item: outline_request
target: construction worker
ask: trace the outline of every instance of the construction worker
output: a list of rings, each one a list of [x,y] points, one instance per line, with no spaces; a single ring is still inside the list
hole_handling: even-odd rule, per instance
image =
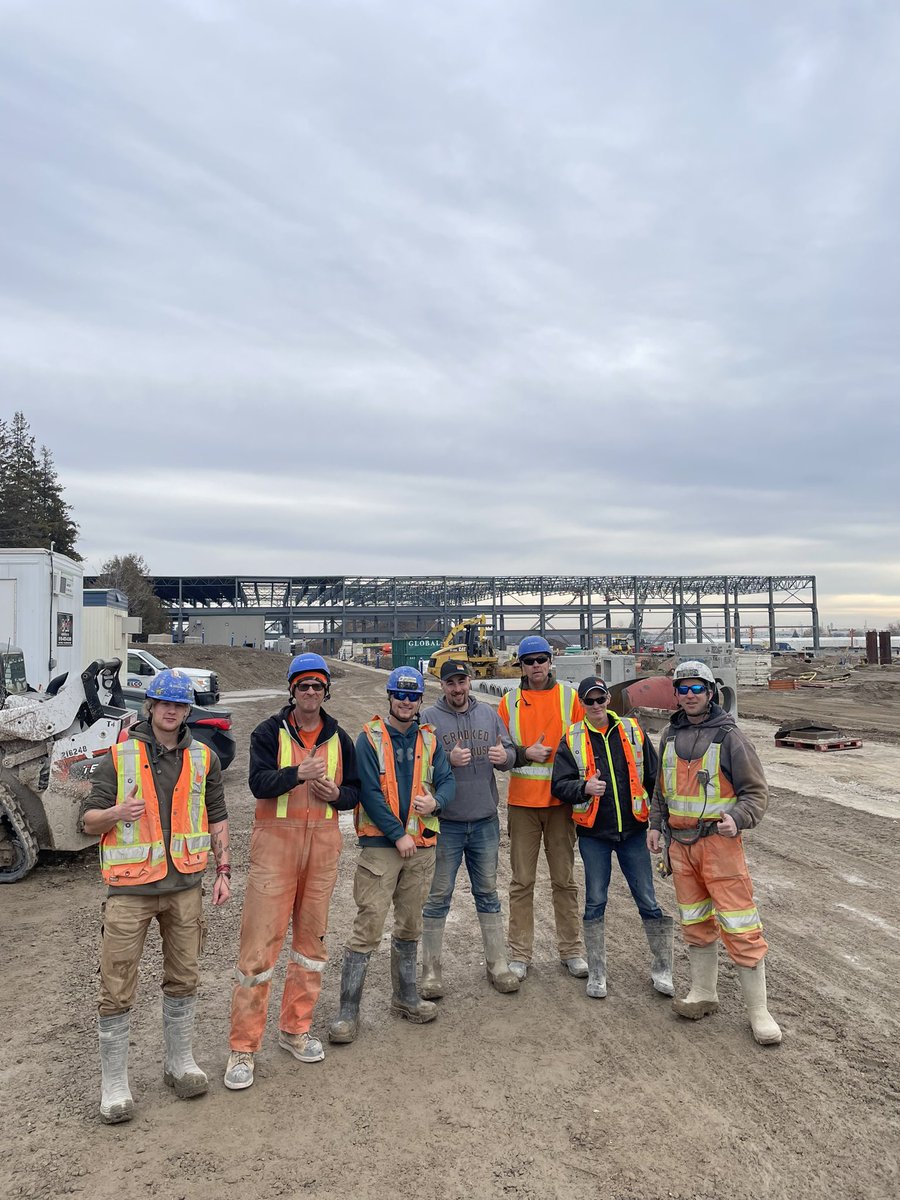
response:
[[[758,755],[732,719],[715,701],[717,683],[708,665],[694,659],[677,665],[673,677],[678,709],[661,736],[658,779],[652,805],[647,840],[649,851],[658,853],[666,835],[680,917],[691,964],[692,985],[687,996],[672,1003],[679,1016],[697,1020],[717,1011],[718,936],[736,966],[755,1041],[764,1045],[780,1043],[781,1031],[768,1012],[764,960],[767,948],[742,847],[741,834],[759,823],[767,808],[768,790]]]
[[[155,917],[159,923],[163,955],[163,1024],[165,1048],[164,1081],[183,1099],[206,1093],[209,1080],[193,1059],[192,1038],[199,980],[199,959],[205,937],[201,884],[211,846],[217,866],[212,901],[216,907],[229,901],[231,872],[227,815],[219,759],[210,749],[194,741],[185,722],[195,698],[191,680],[182,670],[162,670],[146,688],[145,719],[130,729],[128,739],[113,746],[94,771],[90,795],[82,804],[82,826],[86,834],[100,837],[101,873],[109,888],[103,911],[99,1011],[99,1039],[102,1077],[100,1115],[105,1124],[130,1121],[134,1108],[127,1072],[131,1009],[137,989],[138,966],[149,926]]]
[[[361,783],[360,804],[356,812],[356,825],[361,849],[354,881],[354,898],[359,909],[343,958],[339,1014],[329,1027],[330,1042],[351,1043],[357,1035],[360,999],[371,954],[380,942],[390,907],[394,905],[394,927],[391,942],[392,1012],[415,1023],[428,1023],[437,1016],[436,1004],[420,998],[416,988],[416,949],[422,928],[422,907],[433,877],[440,813],[454,797],[455,785],[450,765],[432,728],[417,721],[424,690],[423,675],[413,667],[397,667],[389,675],[386,686],[389,713],[387,719],[376,716],[364,726],[356,745]]]
[[[604,679],[592,676],[581,681],[577,691],[587,716],[570,727],[557,749],[551,785],[552,794],[568,806],[575,824],[585,872],[585,904],[583,928],[589,970],[586,995],[598,999],[607,995],[605,917],[614,852],[641,917],[651,952],[651,981],[656,991],[673,997],[673,919],[662,912],[655,897],[652,862],[645,842],[650,801],[656,781],[657,761],[655,750],[637,720],[619,716],[608,707],[611,694]]]
[[[491,705],[479,703],[471,693],[471,682],[466,661],[446,660],[439,669],[443,697],[423,711],[422,720],[433,727],[447,755],[456,784],[455,796],[440,813],[440,836],[437,842],[435,872],[423,913],[422,974],[418,993],[427,1000],[442,997],[442,949],[444,932],[459,867],[465,858],[483,941],[488,979],[498,992],[509,993],[519,990],[519,979],[509,970],[497,881],[500,830],[498,812],[499,798],[494,771],[511,769],[516,755],[507,731]]]
[[[507,728],[517,751],[508,792],[508,824],[511,865],[509,943],[510,969],[521,980],[525,979],[532,956],[534,931],[533,898],[539,850],[543,841],[550,875],[559,957],[570,974],[578,978],[588,977],[588,965],[584,957],[577,887],[574,877],[575,828],[568,809],[551,795],[553,760],[559,742],[570,725],[585,715],[574,688],[555,681],[550,645],[542,636],[528,635],[517,648],[523,676],[520,685],[506,692],[499,704],[498,715]]]
[[[273,971],[290,923],[292,938],[279,1022],[278,1044],[302,1064],[324,1059],[323,1043],[309,1032],[326,962],[325,938],[331,897],[337,878],[342,839],[337,812],[354,808],[360,799],[355,749],[350,737],[322,707],[330,695],[331,671],[322,656],[304,652],[293,659],[288,667],[289,704],[257,726],[251,737],[249,783],[257,802],[250,851],[250,867],[242,916],[239,954],[232,1000],[229,1058],[223,1082],[230,1091],[250,1088],[254,1078],[254,1057],[263,1040]]]

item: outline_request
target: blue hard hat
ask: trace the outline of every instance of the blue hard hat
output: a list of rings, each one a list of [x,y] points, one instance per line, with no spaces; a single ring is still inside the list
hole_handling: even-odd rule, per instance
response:
[[[415,668],[407,666],[402,666],[393,669],[388,678],[385,690],[389,693],[402,690],[416,692],[420,695],[424,695],[424,680],[422,674]]]
[[[194,705],[194,688],[191,678],[182,670],[176,668],[161,670],[152,680],[146,689],[145,698],[189,705]]]
[[[546,639],[538,635],[528,635],[520,643],[518,649],[518,656],[520,660],[526,655],[547,654],[552,656],[552,650],[550,645]]]
[[[329,668],[324,658],[314,653],[303,653],[293,658],[289,666],[287,676],[290,685],[297,676],[307,673],[316,672],[321,672],[329,683],[331,677]]]

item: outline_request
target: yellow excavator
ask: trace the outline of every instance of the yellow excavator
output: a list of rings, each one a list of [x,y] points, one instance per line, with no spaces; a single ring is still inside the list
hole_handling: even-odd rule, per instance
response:
[[[451,628],[442,645],[429,660],[428,673],[439,679],[442,664],[449,659],[464,661],[468,664],[472,678],[518,677],[521,673],[515,654],[506,662],[502,663],[487,633],[487,618],[482,615],[465,619]]]

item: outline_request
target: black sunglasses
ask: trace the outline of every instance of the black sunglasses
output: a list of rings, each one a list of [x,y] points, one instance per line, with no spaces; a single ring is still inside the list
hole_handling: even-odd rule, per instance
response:
[[[583,704],[588,706],[595,705],[604,704],[608,701],[609,697],[608,693],[605,693],[598,697],[594,696],[585,698]]]
[[[307,681],[305,682],[300,682],[294,685],[294,690],[306,691],[325,692],[325,684],[319,681]]]
[[[527,666],[539,664],[545,664],[550,661],[550,656],[545,654],[539,654],[539,655],[523,657],[521,660],[522,664]]]

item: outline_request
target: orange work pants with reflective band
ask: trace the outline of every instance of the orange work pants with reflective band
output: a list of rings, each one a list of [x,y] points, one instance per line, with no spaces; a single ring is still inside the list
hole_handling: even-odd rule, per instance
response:
[[[712,833],[691,845],[683,845],[673,840],[670,847],[670,858],[684,941],[690,945],[703,946],[714,943],[720,933],[730,958],[738,965],[753,968],[764,958],[767,949],[740,838],[727,838]]]
[[[251,834],[250,865],[242,916],[238,965],[232,1001],[230,1050],[256,1052],[263,1041],[272,976],[290,922],[292,929],[291,948],[280,1012],[280,1029],[291,1034],[309,1031],[327,957],[324,943],[331,896],[336,882],[342,839],[337,816],[327,819],[290,818],[257,821]]]

